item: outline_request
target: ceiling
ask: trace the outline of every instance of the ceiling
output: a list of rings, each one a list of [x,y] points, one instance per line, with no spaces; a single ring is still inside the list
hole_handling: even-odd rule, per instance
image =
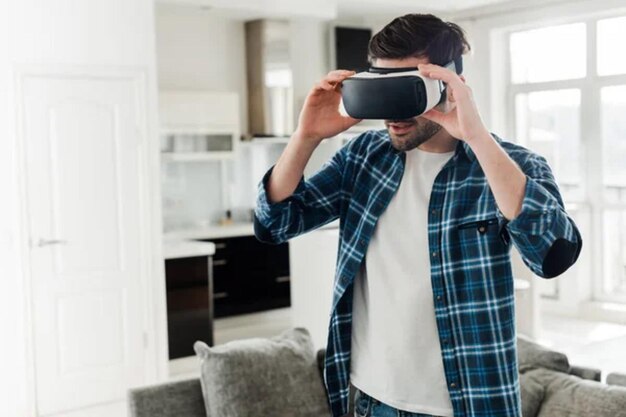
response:
[[[288,17],[308,17],[326,20],[341,19],[378,18],[386,19],[392,16],[397,16],[407,13],[421,12],[425,13],[430,12],[444,17],[492,7],[501,9],[510,6],[522,7],[526,5],[531,6],[536,0],[155,0],[160,4],[195,7],[226,15],[235,19],[248,20],[257,18]]]
[[[511,2],[511,0],[407,0],[337,0],[337,5],[340,16],[347,15],[351,15],[368,14],[372,15],[379,14],[398,14],[416,12],[436,12],[444,14],[449,14],[485,6]]]

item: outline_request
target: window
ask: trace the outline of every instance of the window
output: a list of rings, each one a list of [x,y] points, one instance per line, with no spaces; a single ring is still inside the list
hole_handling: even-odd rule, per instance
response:
[[[510,40],[512,79],[514,83],[527,83],[580,78],[585,76],[586,69],[585,60],[586,56],[585,45],[585,24],[581,23],[549,27],[520,32],[512,33]]]
[[[590,214],[591,234],[583,236],[590,252],[596,242],[600,247],[595,258],[591,253],[591,283],[594,287],[593,299],[626,302],[626,54],[620,53],[626,34],[626,16],[606,19],[594,19],[509,33],[510,65],[508,95],[509,109],[515,137],[520,143],[545,157],[552,169],[566,205],[587,206]],[[560,280],[545,280],[540,283],[542,297],[558,297]],[[576,220],[576,210],[567,210]]]
[[[597,46],[598,52],[597,67],[598,75],[602,76],[607,75],[622,74],[626,73],[626,56],[623,52],[623,40],[626,39],[626,16],[622,17],[600,20],[597,24]]]
[[[580,170],[580,89],[566,89],[562,90],[540,91],[516,94],[516,137],[525,139],[527,147],[545,157],[558,179],[562,195],[564,200],[574,200],[582,198],[582,178]]]

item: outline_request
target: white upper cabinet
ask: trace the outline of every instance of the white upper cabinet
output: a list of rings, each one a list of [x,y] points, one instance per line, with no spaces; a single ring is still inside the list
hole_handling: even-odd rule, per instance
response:
[[[239,127],[239,101],[237,93],[200,91],[161,91],[159,95],[159,115],[161,127],[169,129],[182,128],[188,128],[231,127]]]
[[[221,159],[232,159],[237,152],[241,134],[239,114],[239,98],[238,93],[201,91],[162,91],[159,96],[159,106],[161,151],[165,161],[191,161]]]

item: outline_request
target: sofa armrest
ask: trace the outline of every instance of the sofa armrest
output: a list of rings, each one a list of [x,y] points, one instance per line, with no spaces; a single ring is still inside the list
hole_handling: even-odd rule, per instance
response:
[[[171,382],[152,386],[137,388],[129,390],[128,394],[129,416],[134,417],[207,417],[205,407],[200,379],[194,379]]]
[[[570,374],[577,376],[583,379],[591,380],[601,382],[601,375],[602,371],[600,369],[596,368],[587,367],[583,366],[571,365],[570,368]]]
[[[623,386],[626,387],[626,373],[612,372],[607,375],[606,384],[611,385]]]
[[[626,388],[604,384],[596,381],[582,379],[574,375],[564,373],[542,368],[529,370],[527,377],[531,377],[541,384],[545,389],[545,394],[538,413],[536,417],[571,416],[615,417],[621,416],[626,408]]]

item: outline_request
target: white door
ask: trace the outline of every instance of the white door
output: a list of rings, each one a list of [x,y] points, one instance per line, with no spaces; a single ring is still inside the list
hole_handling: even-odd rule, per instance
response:
[[[142,169],[142,119],[138,83],[133,76],[83,76],[70,74],[24,76],[21,87],[22,117],[26,172],[26,184],[30,247],[34,367],[38,415],[45,415],[95,404],[124,400],[128,386],[140,385],[144,380],[144,318],[145,299],[142,290],[147,264],[144,217],[146,212]]]

